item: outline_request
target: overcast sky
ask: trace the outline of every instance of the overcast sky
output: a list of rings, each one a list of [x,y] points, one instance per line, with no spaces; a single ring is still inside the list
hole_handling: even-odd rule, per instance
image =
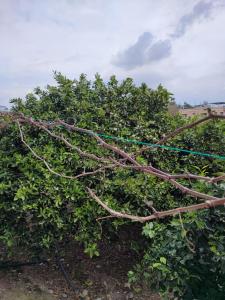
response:
[[[181,103],[185,101],[195,104],[205,101],[225,101],[225,0],[106,0],[0,0],[0,105],[9,105],[9,100],[14,97],[23,97],[34,88],[38,86],[43,87],[54,82],[52,75],[53,70],[59,71],[73,79],[81,73],[87,74],[89,79],[93,79],[94,74],[98,72],[106,81],[113,73],[119,78],[132,77],[138,84],[145,82],[154,89],[160,83],[173,93],[177,102]]]

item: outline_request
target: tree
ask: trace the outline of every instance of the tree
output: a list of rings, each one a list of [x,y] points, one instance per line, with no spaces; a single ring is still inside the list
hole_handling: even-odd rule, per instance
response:
[[[224,124],[217,119],[224,117],[210,115],[189,125],[181,116],[172,117],[166,112],[171,96],[161,85],[154,91],[143,85],[136,87],[130,78],[119,84],[114,76],[105,84],[98,75],[92,84],[82,75],[78,81],[72,81],[56,73],[57,87],[49,86],[43,91],[38,88],[33,94],[28,94],[24,102],[20,99],[14,99],[13,115],[3,115],[4,125],[1,131],[2,139],[0,151],[2,169],[4,174],[1,186],[2,201],[1,226],[2,238],[9,246],[14,242],[35,247],[52,247],[56,241],[70,237],[83,242],[87,253],[91,256],[98,254],[97,242],[101,235],[101,229],[95,219],[104,217],[104,232],[115,232],[125,224],[134,227],[132,220],[144,221],[136,216],[142,215],[146,220],[157,219],[160,215],[156,212],[197,205],[202,208],[224,203],[223,174],[214,174],[223,172],[225,165],[223,161],[210,158],[193,156],[184,152],[169,152],[163,149],[140,148],[137,144],[124,143],[120,140],[107,142],[99,136],[103,133],[113,136],[145,140],[160,144],[164,143],[200,151],[211,148],[216,153],[222,155],[221,149],[225,145],[224,134]],[[143,269],[151,284],[159,282],[162,292],[168,288],[179,295],[189,292],[186,285],[194,286],[193,276],[199,277],[198,270],[189,267],[189,261],[193,265],[200,261],[198,250],[201,246],[198,229],[202,226],[201,237],[207,235],[208,240],[205,245],[207,255],[200,259],[214,265],[216,272],[220,269],[224,254],[218,256],[217,245],[224,246],[224,241],[219,230],[224,218],[223,209],[214,212],[194,214],[181,218],[178,225],[172,226],[177,219],[158,220],[153,226],[148,223],[143,227],[143,232],[146,237],[144,258],[141,266],[130,280],[134,281]],[[180,257],[174,257],[172,262],[166,255],[166,251],[177,251],[181,249],[180,255],[187,255],[194,246],[194,253],[184,263],[180,263]],[[169,250],[163,243],[171,238],[174,233],[174,241]],[[206,229],[210,225],[214,228],[216,239]],[[218,280],[214,282],[214,286],[221,286],[222,270]],[[166,286],[162,283],[167,275],[171,277]],[[106,212],[121,219],[107,218]],[[196,205],[196,196],[205,201]],[[176,275],[173,269],[174,260],[177,265]],[[152,242],[153,248],[149,244],[148,239],[155,238]],[[162,245],[160,253],[156,244]],[[190,232],[184,228],[190,224]],[[180,280],[188,273],[190,277]],[[188,211],[181,209],[173,212]],[[152,275],[157,274],[154,281]],[[201,274],[200,281],[205,277]]]
[[[189,108],[193,108],[193,106],[186,102],[184,102],[183,107],[183,108],[187,108],[185,109]]]

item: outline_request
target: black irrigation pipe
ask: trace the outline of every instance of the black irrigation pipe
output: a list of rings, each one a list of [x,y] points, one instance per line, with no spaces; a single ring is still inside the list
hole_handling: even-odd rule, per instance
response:
[[[59,248],[55,243],[55,250],[56,248],[55,254],[56,262],[60,270],[63,275],[63,278],[64,276],[66,282],[67,282],[68,287],[72,290],[74,291],[72,292],[78,293],[78,288],[76,288],[67,271],[66,271],[64,266],[62,262],[62,259],[59,254],[60,250],[59,252]]]
[[[32,266],[43,263],[50,263],[46,260],[42,260],[40,261],[27,262],[15,261],[0,261],[0,271],[2,270],[13,269],[22,267],[27,266]],[[70,288],[75,292],[77,293],[78,291],[70,278],[63,265],[61,259],[58,254],[58,251],[56,251],[56,262],[66,281],[69,287]]]
[[[63,276],[69,287],[70,288],[76,293],[78,292],[78,289],[77,289],[72,281],[69,276],[64,267],[60,258],[56,258],[56,261],[59,268],[63,275]]]
[[[25,266],[32,266],[43,263],[49,263],[49,261],[45,260],[39,260],[37,261],[24,262],[20,261],[0,261],[0,271],[3,270],[5,270],[13,268],[17,268]],[[73,290],[76,294],[79,290],[79,289],[75,287],[75,286],[64,266],[62,262],[62,258],[60,257],[59,252],[60,252],[58,247],[55,243],[55,254],[56,264],[57,264],[67,283],[69,288]]]
[[[31,266],[43,263],[48,263],[48,261],[46,260],[40,260],[38,261],[25,262],[19,261],[0,261],[0,270],[6,269],[17,268],[25,266]]]

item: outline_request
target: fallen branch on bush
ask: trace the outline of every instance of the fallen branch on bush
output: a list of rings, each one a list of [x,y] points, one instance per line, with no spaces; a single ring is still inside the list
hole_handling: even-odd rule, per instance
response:
[[[21,140],[25,145],[32,153],[37,159],[43,162],[49,171],[50,172],[53,174],[58,176],[61,177],[69,179],[77,179],[86,176],[94,175],[100,172],[102,172],[106,169],[111,169],[115,167],[117,165],[109,165],[103,166],[96,170],[91,172],[84,172],[75,176],[70,176],[60,173],[57,172],[51,168],[45,159],[37,154],[29,145],[24,139],[24,137],[23,133],[21,129],[20,123],[17,120],[17,123],[20,133]]]
[[[184,193],[188,194],[193,197],[196,197],[208,200],[214,199],[218,199],[218,198],[202,193],[196,191],[188,188],[181,184],[176,181],[173,176],[177,176],[175,175],[169,174],[162,171],[151,166],[144,166],[140,164],[133,158],[127,153],[117,147],[107,143],[101,138],[92,132],[92,131],[76,127],[72,125],[67,124],[62,121],[57,121],[68,129],[75,131],[88,133],[98,141],[98,145],[111,151],[118,155],[130,163],[132,165],[126,165],[122,164],[117,160],[113,159],[109,157],[108,159],[98,157],[90,153],[85,153],[86,157],[91,158],[95,160],[103,162],[104,161],[112,161],[120,167],[125,168],[132,168],[137,170],[157,177],[165,181],[169,181],[173,185]],[[73,145],[64,138],[62,138],[46,129],[43,125],[40,125],[40,122],[34,121],[32,119],[23,117],[28,124],[36,126],[43,129],[53,137],[58,139],[65,143],[66,145],[70,145],[70,148],[73,148]],[[34,153],[34,152],[29,145],[28,149],[29,148],[36,157],[40,160],[42,160],[50,172],[55,174],[55,175],[67,178],[67,176],[58,173],[51,169],[46,161]],[[190,177],[186,173],[183,178],[191,179],[191,175]],[[69,175],[68,175],[68,179],[77,179]],[[84,152],[79,149],[82,154],[80,155],[84,156]],[[19,124],[19,120],[17,120],[17,124]],[[24,144],[24,140],[22,139],[22,140]],[[181,178],[181,175],[178,176]],[[192,176],[195,177],[195,175]]]
[[[225,119],[225,115],[217,115],[212,113],[210,109],[208,109],[208,116],[201,118],[193,122],[178,128],[171,132],[166,135],[155,144],[161,145],[178,135],[184,131],[195,127],[198,125],[210,120],[221,119]],[[138,151],[138,154],[140,154],[145,151],[150,149],[148,148],[150,147],[144,147]]]
[[[189,124],[183,126],[179,128],[178,128],[172,132],[168,134],[159,141],[158,140],[157,144],[162,144],[166,142],[170,139],[173,138],[182,132],[188,129],[189,129],[193,128],[202,123],[210,120],[217,119],[225,119],[225,116],[223,115],[217,115],[212,113],[210,109],[208,109],[208,116],[202,118]]]
[[[153,212],[154,213],[146,217],[137,216],[124,213],[113,210],[109,207],[89,188],[86,189],[91,197],[114,217],[125,218],[135,221],[144,222],[173,215],[179,213],[225,205],[225,198],[219,198],[203,193],[194,190],[185,186],[177,181],[177,179],[188,179],[203,180],[211,183],[215,183],[225,178],[225,175],[220,176],[213,178],[191,174],[172,174],[165,172],[150,165],[142,165],[130,154],[121,149],[116,145],[107,143],[99,136],[92,131],[72,125],[68,124],[61,120],[59,120],[50,124],[42,121],[36,121],[31,118],[23,116],[22,114],[11,114],[9,116],[12,121],[17,123],[19,129],[21,141],[31,152],[36,158],[44,163],[50,173],[54,174],[54,175],[74,180],[87,176],[95,175],[102,172],[107,169],[124,168],[132,169],[136,171],[151,175],[168,182],[178,189],[183,193],[195,198],[204,199],[203,203],[159,212],[152,208]],[[42,157],[37,154],[25,140],[21,127],[22,124],[25,124],[36,127],[46,132],[47,134],[63,143],[72,150],[74,150],[82,157],[93,160],[101,164],[98,169],[88,172],[84,172],[75,176],[70,176],[57,172],[51,168],[48,162]],[[59,125],[65,127],[70,132],[74,131],[75,132],[88,134],[92,138],[96,139],[97,146],[106,149],[107,153],[111,152],[113,157],[109,156],[105,157],[98,156],[92,153],[86,152],[70,143],[65,137],[57,134],[50,129]],[[225,118],[225,116],[219,116],[209,113],[209,116],[177,129],[172,133],[167,136],[167,139],[172,137],[189,128],[192,128],[207,120],[217,118]]]
[[[145,217],[133,215],[116,211],[112,209],[108,206],[89,188],[87,188],[87,190],[90,196],[100,205],[107,211],[109,212],[111,216],[118,218],[130,219],[130,220],[138,222],[144,222],[151,221],[169,216],[173,216],[180,213],[187,212],[195,211],[203,209],[213,208],[219,206],[225,205],[225,198],[214,200],[208,200],[203,203],[184,207],[181,207],[169,210],[163,211],[158,211],[148,216],[143,216]]]

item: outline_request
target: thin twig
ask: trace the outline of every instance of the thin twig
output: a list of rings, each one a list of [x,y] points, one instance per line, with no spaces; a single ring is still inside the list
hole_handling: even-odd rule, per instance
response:
[[[187,246],[189,250],[193,253],[195,253],[195,246],[187,237],[187,232],[184,227],[183,221],[181,215],[180,211],[179,213],[179,217],[181,226],[184,233],[184,236],[187,242]]]
[[[86,176],[94,175],[100,172],[102,172],[106,169],[108,168],[111,169],[115,167],[115,165],[109,165],[101,167],[98,169],[94,171],[86,172],[84,172],[75,176],[69,176],[62,173],[59,173],[53,170],[49,165],[45,159],[37,154],[30,146],[26,141],[25,142],[24,136],[20,125],[18,121],[17,123],[19,128],[21,140],[25,145],[32,153],[37,159],[43,162],[49,171],[50,172],[55,175],[61,177],[69,179],[77,179]]]

